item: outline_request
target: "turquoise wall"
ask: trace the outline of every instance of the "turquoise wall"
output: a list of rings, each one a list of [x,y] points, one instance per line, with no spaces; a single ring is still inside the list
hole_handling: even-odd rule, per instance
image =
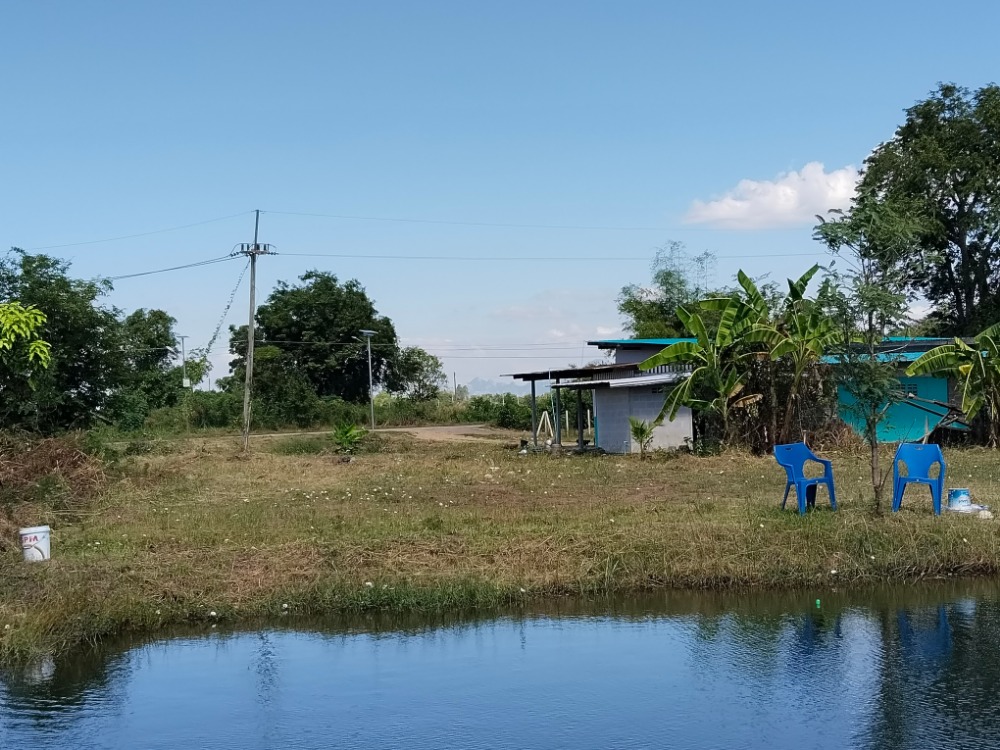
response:
[[[903,401],[890,406],[885,418],[878,427],[878,438],[880,442],[915,442],[921,440],[929,428],[933,429],[945,413],[945,409],[936,409],[940,416],[927,412],[925,408],[936,408],[928,404],[921,404],[921,408],[916,408],[914,404]],[[944,378],[922,376],[924,377],[899,377],[900,383],[905,392],[912,393],[919,398],[948,403],[948,380]],[[850,408],[855,400],[841,387],[838,391],[839,411],[840,417],[858,433],[863,435],[863,421]]]

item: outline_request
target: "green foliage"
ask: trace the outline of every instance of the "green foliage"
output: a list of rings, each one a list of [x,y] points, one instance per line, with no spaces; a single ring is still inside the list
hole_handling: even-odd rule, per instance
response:
[[[792,365],[792,376],[787,395],[785,412],[780,439],[789,442],[793,441],[793,418],[802,387],[803,378],[811,371],[815,371],[828,348],[840,341],[840,331],[818,303],[805,297],[805,292],[811,280],[819,270],[819,265],[815,265],[797,280],[788,279],[789,291],[779,315],[773,319],[765,306],[759,305],[757,309],[761,321],[744,335],[744,344],[762,344],[767,347],[770,359],[775,362],[784,361]]]
[[[378,314],[373,303],[356,279],[341,283],[335,275],[326,272],[310,271],[300,277],[300,284],[293,286],[281,281],[257,312],[257,338],[260,342],[255,352],[255,387],[262,401],[274,403],[288,399],[292,394],[273,389],[280,383],[259,378],[256,366],[267,361],[272,373],[281,373],[279,380],[295,378],[293,390],[309,390],[318,398],[335,397],[354,402],[366,401],[369,391],[367,349],[359,331],[366,329],[376,331],[371,343],[373,379],[376,386],[385,383],[390,377],[399,349],[395,328],[389,319]],[[235,382],[242,381],[245,370],[246,327],[231,329],[230,349],[236,357],[231,364]]]
[[[51,361],[51,345],[39,338],[39,332],[47,321],[46,315],[39,309],[31,305],[25,306],[18,301],[0,304],[0,357],[7,366],[25,366],[29,369],[48,367]]]
[[[367,433],[364,429],[354,424],[345,422],[338,425],[334,430],[332,436],[333,441],[339,452],[349,454],[355,452],[364,439]]]
[[[989,445],[995,449],[1000,441],[1000,324],[995,324],[975,336],[971,346],[958,337],[951,343],[928,351],[908,368],[907,375],[926,375],[943,374],[955,378],[962,386],[962,409],[970,422],[985,408],[989,423]]]
[[[996,320],[1000,311],[1000,194],[997,189],[1000,179],[1000,88],[995,83],[973,91],[945,82],[928,97],[907,110],[905,122],[866,159],[858,200],[853,214],[862,210],[872,216],[888,206],[892,212],[904,207],[907,218],[917,227],[906,260],[906,281],[909,289],[920,293],[936,305],[937,333],[970,334]]]
[[[899,365],[883,348],[886,333],[900,327],[907,319],[909,298],[908,285],[914,248],[921,229],[907,206],[876,200],[863,185],[849,212],[834,211],[830,220],[821,219],[814,233],[835,255],[846,260],[847,271],[830,274],[819,295],[819,303],[840,329],[839,344],[833,349],[838,359],[837,376],[840,387],[851,396],[851,409],[863,424],[863,435],[869,447],[871,475],[876,511],[880,511],[884,485],[890,473],[881,469],[877,435],[878,425],[885,419],[888,407],[901,397],[898,375]]]
[[[719,418],[723,437],[728,435],[730,407],[744,407],[761,399],[759,394],[742,394],[749,375],[746,361],[748,353],[743,345],[743,336],[759,322],[764,311],[760,295],[748,294],[748,302],[738,297],[713,298],[701,302],[702,308],[720,313],[719,324],[714,334],[710,334],[701,313],[678,308],[676,312],[686,330],[696,340],[676,342],[642,363],[640,369],[649,370],[666,365],[683,365],[690,368],[690,374],[671,390],[666,399],[660,418],[674,419],[682,406]],[[740,272],[740,282],[756,292],[752,281]]]
[[[386,385],[390,392],[401,394],[411,401],[422,402],[430,401],[437,398],[448,383],[440,359],[418,347],[408,347],[401,349],[391,365]]]
[[[677,308],[693,304],[709,292],[702,284],[714,262],[714,256],[707,252],[691,258],[682,242],[673,241],[658,249],[652,265],[652,283],[648,286],[633,284],[623,287],[617,301],[619,313],[625,318],[627,330],[636,338],[671,338],[685,335],[683,323],[676,314]]]
[[[649,449],[654,437],[655,424],[630,416],[629,418],[630,434],[634,442],[639,446],[640,452],[640,459],[644,458]]]
[[[100,299],[111,287],[105,283],[79,280],[68,277],[68,263],[43,255],[33,255],[15,249],[0,262],[0,299],[17,300],[26,307],[44,311],[46,319],[38,334],[51,346],[48,366],[29,380],[21,361],[0,358],[0,420],[6,428],[17,428],[49,433],[60,430],[91,425],[101,414],[107,415],[126,374],[121,327],[116,311],[100,305]]]

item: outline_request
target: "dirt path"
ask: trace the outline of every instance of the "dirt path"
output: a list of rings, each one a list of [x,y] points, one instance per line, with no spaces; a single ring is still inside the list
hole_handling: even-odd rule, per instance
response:
[[[381,428],[376,431],[409,434],[419,439],[436,442],[448,442],[478,440],[492,440],[505,439],[506,435],[494,428],[483,425],[449,425],[447,426]]]
[[[511,432],[509,436],[502,430],[485,425],[477,424],[465,425],[425,426],[399,427],[380,427],[375,430],[379,433],[388,433],[407,434],[419,439],[434,442],[458,442],[478,440],[491,440],[516,439],[517,433]],[[265,439],[276,438],[329,435],[331,430],[314,431],[258,433],[251,434],[251,440],[261,438]]]
[[[505,431],[485,425],[462,425],[395,427],[377,428],[376,432],[406,434],[418,439],[433,442],[452,442],[517,440],[519,433],[512,431]],[[327,436],[331,434],[331,429],[288,432],[251,433],[251,441],[276,439],[292,437]],[[160,439],[166,441],[177,441],[200,440],[210,442],[238,440],[239,434],[230,435],[196,435],[174,436]]]

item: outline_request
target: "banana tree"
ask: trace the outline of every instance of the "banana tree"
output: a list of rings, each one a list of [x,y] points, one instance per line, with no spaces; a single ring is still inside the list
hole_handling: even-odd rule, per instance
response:
[[[782,439],[791,440],[795,406],[798,400],[804,376],[819,363],[828,348],[840,339],[839,331],[834,323],[814,301],[806,299],[804,294],[809,282],[819,269],[819,265],[815,265],[797,280],[788,280],[789,290],[781,317],[776,320],[767,319],[754,326],[743,338],[747,344],[763,344],[768,348],[771,361],[775,362],[787,358],[792,364],[792,379],[786,404],[781,433]]]
[[[907,368],[907,374],[911,376],[928,375],[948,375],[956,378],[962,386],[962,410],[970,421],[985,408],[989,424],[989,446],[996,449],[1000,443],[1000,322],[986,329],[974,337],[972,346],[959,338],[955,338],[954,343],[939,346],[925,353]]]
[[[678,307],[677,314],[686,329],[696,340],[676,342],[640,364],[640,369],[647,370],[670,364],[688,365],[691,369],[689,376],[673,388],[666,399],[659,419],[674,419],[682,406],[687,406],[696,411],[717,416],[720,422],[723,436],[728,434],[730,408],[745,406],[760,399],[759,394],[742,395],[749,373],[745,360],[746,355],[741,338],[753,325],[757,319],[753,306],[735,298],[726,298],[718,328],[711,336],[701,314]]]

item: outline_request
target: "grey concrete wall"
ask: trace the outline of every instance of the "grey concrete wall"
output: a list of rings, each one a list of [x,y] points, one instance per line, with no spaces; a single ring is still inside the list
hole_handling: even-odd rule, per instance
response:
[[[662,347],[650,347],[642,349],[632,350],[619,349],[615,350],[614,360],[615,364],[632,364],[639,363],[662,350]]]
[[[629,389],[597,388],[594,392],[594,411],[597,427],[597,446],[610,453],[622,453],[627,451],[630,443],[630,437],[628,421],[629,411]]]
[[[638,452],[638,445],[632,445],[628,420],[629,416],[652,422],[659,416],[666,395],[666,391],[656,392],[652,386],[634,388],[604,388],[595,390],[594,406],[598,429],[598,446],[609,453]],[[694,434],[690,409],[682,408],[674,421],[666,420],[655,428],[652,448],[674,449],[684,447]]]

